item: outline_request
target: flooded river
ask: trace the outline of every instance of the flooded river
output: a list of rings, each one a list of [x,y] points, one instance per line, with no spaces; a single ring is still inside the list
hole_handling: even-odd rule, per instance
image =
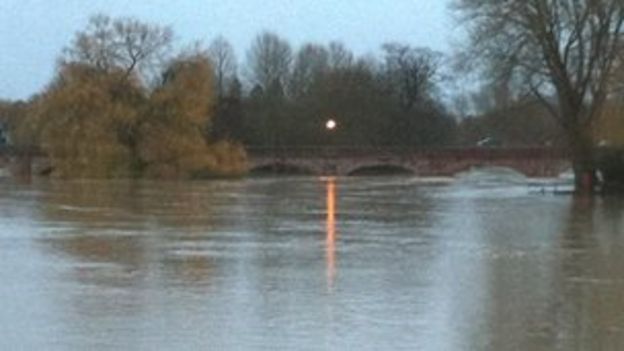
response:
[[[614,199],[576,200],[571,197],[533,193],[525,183],[510,176],[502,180],[473,174],[456,180],[424,181],[408,177],[348,178],[263,178],[234,181],[181,182],[121,181],[36,181],[30,184],[0,182],[0,350],[541,350],[623,350],[624,342],[624,201]]]

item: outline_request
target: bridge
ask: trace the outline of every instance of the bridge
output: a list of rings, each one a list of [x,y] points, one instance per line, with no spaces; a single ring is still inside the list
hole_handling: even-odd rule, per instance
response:
[[[336,175],[340,176],[394,173],[402,173],[425,177],[440,176],[451,176],[476,168],[502,167],[511,169],[530,177],[555,177],[569,169],[571,165],[564,150],[549,148],[462,148],[424,149],[350,147],[313,147],[279,148],[248,147],[248,154],[250,173],[277,173],[323,175]],[[28,176],[50,171],[49,159],[37,149],[26,150],[8,147],[0,147],[0,170],[9,170],[13,175]]]
[[[571,165],[564,150],[549,148],[451,148],[423,150],[396,148],[323,147],[283,148],[285,149],[253,147],[248,149],[250,172],[295,173],[321,175],[362,175],[376,173],[402,173],[425,177],[440,176],[451,176],[476,168],[500,167],[512,169],[529,177],[555,177],[570,169]]]

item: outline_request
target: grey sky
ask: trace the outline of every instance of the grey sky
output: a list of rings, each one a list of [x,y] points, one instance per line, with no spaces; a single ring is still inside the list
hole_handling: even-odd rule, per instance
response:
[[[198,40],[206,42],[218,34],[224,35],[236,48],[239,60],[244,59],[244,54],[254,36],[263,30],[270,30],[286,38],[295,46],[307,41],[322,42],[340,40],[357,53],[377,52],[381,43],[388,41],[399,41],[446,51],[453,33],[453,23],[447,9],[449,0],[133,0],[0,0],[0,46],[2,50],[0,57],[0,98],[25,98],[41,90],[52,77],[56,60],[63,47],[70,43],[76,31],[84,28],[90,15],[100,12],[114,16],[131,16],[146,21],[172,26],[180,43],[188,43]]]

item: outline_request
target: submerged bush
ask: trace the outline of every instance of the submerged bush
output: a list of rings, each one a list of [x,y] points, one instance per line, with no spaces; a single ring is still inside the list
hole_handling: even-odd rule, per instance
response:
[[[166,70],[161,84],[151,91],[121,71],[100,71],[87,65],[77,64],[66,64],[61,67],[57,77],[44,94],[38,97],[32,105],[26,117],[21,123],[22,138],[40,147],[50,157],[54,176],[74,178],[104,178],[144,176],[154,178],[190,178],[199,175],[229,176],[242,174],[246,170],[245,152],[241,146],[223,142],[212,144],[207,140],[205,130],[212,116],[213,90],[212,70],[209,61],[200,55],[175,60]]]

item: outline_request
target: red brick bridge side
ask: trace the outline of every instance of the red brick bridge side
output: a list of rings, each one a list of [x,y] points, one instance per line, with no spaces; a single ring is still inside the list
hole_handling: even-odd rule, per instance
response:
[[[320,175],[352,175],[368,169],[392,169],[411,173],[418,176],[451,176],[475,168],[502,167],[512,169],[529,177],[555,177],[571,168],[566,151],[543,148],[485,148],[422,150],[348,148],[305,148],[287,149],[249,148],[250,171],[274,169]]]

